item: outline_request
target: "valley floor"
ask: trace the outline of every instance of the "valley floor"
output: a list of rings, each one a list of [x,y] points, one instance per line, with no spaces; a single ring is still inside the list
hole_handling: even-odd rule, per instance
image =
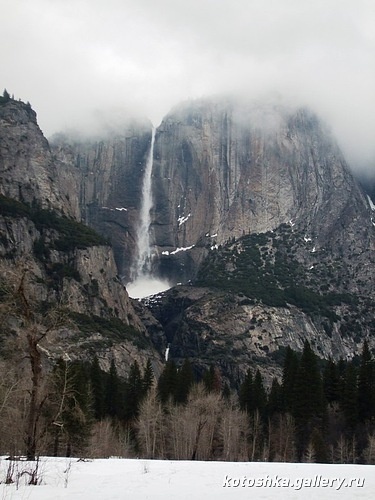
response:
[[[233,499],[238,500],[251,498],[287,500],[300,499],[338,500],[371,499],[375,497],[375,466],[272,463],[197,462],[187,461],[170,461],[122,459],[99,459],[91,461],[79,461],[74,458],[41,458],[39,465],[41,484],[37,486],[25,485],[29,477],[28,473],[21,475],[18,482],[8,485],[4,484],[10,462],[3,457],[0,461],[0,499],[5,500],[21,499],[38,500],[63,500],[67,499],[94,500],[144,500],[148,499],[199,500],[220,500]],[[30,463],[19,461],[14,463],[13,477],[33,467]]]

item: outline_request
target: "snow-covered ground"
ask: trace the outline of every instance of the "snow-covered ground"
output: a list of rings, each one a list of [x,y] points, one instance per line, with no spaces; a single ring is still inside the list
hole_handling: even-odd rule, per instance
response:
[[[332,499],[349,500],[358,499],[371,500],[375,498],[375,466],[266,463],[250,463],[163,461],[119,459],[105,459],[83,462],[76,459],[52,458],[42,458],[40,463],[41,485],[35,486],[26,486],[27,474],[20,477],[19,484],[3,485],[9,463],[2,458],[0,462],[0,499],[58,500],[69,499],[94,500],[215,500],[270,499],[287,500]],[[27,462],[16,462],[15,478],[16,472],[31,469]]]

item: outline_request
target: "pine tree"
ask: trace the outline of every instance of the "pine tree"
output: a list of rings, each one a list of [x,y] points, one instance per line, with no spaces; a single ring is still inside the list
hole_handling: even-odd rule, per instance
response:
[[[248,369],[244,380],[240,386],[239,391],[239,399],[240,409],[247,412],[249,415],[255,411],[254,397],[253,378],[250,369]]]
[[[152,367],[152,363],[150,359],[148,359],[144,371],[142,381],[142,398],[146,396],[152,387],[154,383],[154,373]]]
[[[324,396],[322,382],[318,367],[316,356],[312,350],[308,342],[306,340],[300,361],[294,390],[292,408],[292,414],[295,418],[297,434],[297,453],[300,460],[308,445],[312,428],[322,429],[324,423],[326,406]]]
[[[283,389],[282,387],[276,378],[273,378],[271,387],[270,392],[268,397],[267,412],[268,416],[272,417],[275,414],[284,412],[284,406]]]
[[[312,350],[308,341],[306,340],[300,361],[295,384],[294,397],[293,405],[295,418],[305,421],[313,417],[322,418],[325,410],[325,402],[323,390],[322,381],[317,362],[317,358]]]
[[[259,370],[257,370],[255,376],[253,384],[253,391],[254,405],[255,409],[259,411],[260,416],[263,418],[265,417],[265,412],[267,400],[267,395],[263,384],[263,380]]]
[[[358,422],[358,401],[357,378],[357,371],[353,363],[349,363],[347,366],[342,379],[341,385],[340,406],[343,411],[348,428],[352,431],[354,430]]]
[[[177,378],[175,396],[175,402],[184,404],[187,402],[190,389],[194,382],[194,376],[191,364],[189,360],[185,360],[182,366],[177,373]]]
[[[284,410],[287,412],[292,413],[294,400],[294,393],[298,370],[299,366],[299,362],[297,354],[288,345],[286,352],[283,369],[282,383],[283,401]]]
[[[2,102],[5,102],[3,103],[10,101],[11,98],[9,92],[8,93],[7,89],[4,89],[2,98]]]
[[[330,357],[329,359],[323,373],[323,380],[324,394],[326,399],[328,403],[332,403],[338,401],[340,397],[340,376],[338,367]]]
[[[111,417],[115,417],[121,415],[120,389],[120,382],[114,360],[112,359],[109,372],[107,379],[105,395],[105,413]]]
[[[93,410],[95,419],[99,420],[103,418],[105,414],[105,403],[104,382],[103,373],[100,367],[99,362],[97,356],[95,356],[91,364],[90,371],[91,387],[93,398]]]
[[[177,379],[177,369],[175,364],[172,360],[168,360],[165,366],[163,371],[160,376],[158,381],[157,390],[158,397],[161,403],[166,404],[169,398],[174,398],[176,393]]]
[[[137,361],[134,361],[130,368],[129,375],[126,382],[125,387],[125,395],[124,400],[125,406],[124,413],[124,417],[126,420],[130,420],[138,415],[140,403],[144,395],[144,387],[143,380],[139,366]]]

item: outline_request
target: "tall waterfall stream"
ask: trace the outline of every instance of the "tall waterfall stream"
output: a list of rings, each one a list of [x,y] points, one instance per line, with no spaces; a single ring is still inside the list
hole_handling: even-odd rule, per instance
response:
[[[132,267],[132,281],[126,285],[129,295],[133,298],[142,298],[162,291],[170,288],[169,282],[160,280],[152,275],[152,260],[156,255],[152,248],[150,236],[151,218],[151,210],[153,206],[152,191],[152,177],[153,159],[155,139],[155,129],[153,126],[150,148],[146,163],[142,189],[142,199],[140,213],[140,220],[137,235],[137,252],[135,261]]]

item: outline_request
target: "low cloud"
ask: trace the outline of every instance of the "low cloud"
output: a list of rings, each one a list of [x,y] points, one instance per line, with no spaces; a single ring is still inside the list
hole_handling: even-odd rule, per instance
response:
[[[375,127],[375,13],[372,0],[317,0],[310,2],[294,0],[192,0],[185,2],[174,0],[106,0],[3,0],[0,26],[3,85],[18,98],[30,101],[37,113],[40,125],[47,136],[66,128],[90,128],[100,116],[110,116],[112,112],[148,116],[156,125],[172,106],[182,100],[222,93],[237,93],[256,98],[266,93],[276,92],[296,104],[308,105],[330,124],[353,167],[375,169],[375,142],[373,138]]]

